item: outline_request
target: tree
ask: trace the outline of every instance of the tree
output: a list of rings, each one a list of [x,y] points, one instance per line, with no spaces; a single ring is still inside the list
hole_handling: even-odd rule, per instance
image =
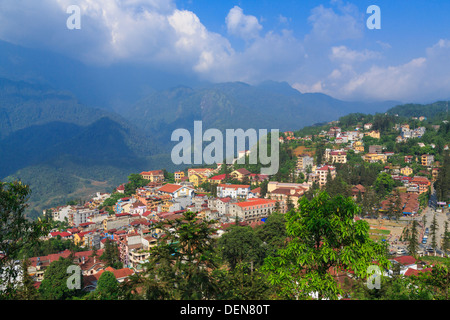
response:
[[[224,299],[229,300],[266,300],[270,298],[271,293],[271,287],[266,278],[265,275],[248,263],[240,263],[232,270],[228,270],[224,268],[214,271],[217,273],[216,277],[218,280],[220,291],[217,297],[220,300]]]
[[[416,286],[425,288],[432,292],[433,299],[440,300],[449,300],[450,278],[450,271],[448,266],[441,264],[437,264],[432,267],[431,272],[425,272],[420,274],[414,278]]]
[[[28,268],[31,264],[29,260],[27,259],[23,259],[21,263],[22,271],[22,275],[21,286],[17,289],[16,294],[17,294],[16,299],[19,300],[37,300],[39,297],[37,288],[34,285],[35,283],[33,279],[29,274],[28,272]]]
[[[444,234],[442,242],[442,249],[444,252],[445,254],[450,248],[450,234],[448,230],[448,221],[445,221],[444,230]]]
[[[295,206],[289,194],[287,198],[286,205],[287,211],[289,211],[295,207]]]
[[[124,194],[128,196],[132,195],[136,190],[136,189],[144,186],[148,184],[150,181],[145,179],[139,174],[130,174],[128,178],[128,182],[129,183],[125,184],[125,189]]]
[[[217,259],[214,249],[215,240],[211,237],[214,232],[212,225],[215,221],[204,221],[197,218],[195,213],[188,211],[183,213],[183,217],[176,219],[155,224],[154,228],[163,230],[163,236],[159,238],[158,245],[150,250],[149,262],[144,267],[142,285],[144,289],[144,294],[147,299],[213,299],[218,293],[217,282],[213,276],[213,272],[217,267]]]
[[[446,151],[444,157],[443,163],[441,167],[436,180],[434,184],[436,191],[437,200],[442,201],[450,202],[450,156],[448,151]]]
[[[261,239],[257,237],[257,236],[253,229],[249,226],[244,227],[235,225],[236,226],[231,226],[229,230],[219,238],[217,245],[222,257],[228,264],[232,270],[239,264],[246,263],[253,263],[258,265],[262,263],[264,258],[264,254],[263,243]]]
[[[369,224],[363,220],[353,221],[354,217],[359,213],[359,208],[351,198],[345,198],[340,195],[332,198],[324,191],[317,194],[311,201],[304,197],[300,200],[298,209],[285,214],[287,235],[291,239],[284,248],[280,249],[275,257],[271,256],[265,259],[263,270],[267,273],[270,283],[275,286],[278,294],[284,298],[308,298],[316,292],[319,299],[325,298],[336,299],[343,293],[330,271],[348,270],[352,269],[356,277],[365,278],[368,274],[368,267],[376,260],[381,269],[389,264],[386,256],[387,249],[385,243],[376,243],[369,238]]]
[[[103,253],[100,258],[101,260],[105,262],[105,265],[111,267],[115,269],[121,269],[123,266],[122,262],[120,261],[120,257],[119,250],[116,243],[107,238],[105,242],[104,252]]]
[[[378,176],[375,181],[374,185],[375,189],[379,194],[384,195],[385,195],[392,191],[394,187],[395,183],[393,179],[388,173],[384,172],[383,172],[378,175]]]
[[[437,223],[436,214],[434,214],[431,226],[430,225],[431,241],[431,247],[434,249],[436,249],[437,245],[436,232],[438,228]]]
[[[59,260],[53,261],[45,271],[44,274],[44,279],[41,284],[38,290],[41,296],[45,300],[65,300],[80,296],[82,293],[81,288],[69,288],[68,283],[69,277],[71,277],[71,273],[68,273],[69,267],[73,265],[73,261],[71,257],[67,258],[60,257]],[[79,283],[82,284],[82,275],[80,271],[79,276]]]
[[[395,190],[392,195],[389,199],[389,212],[391,216],[392,216],[397,220],[402,216],[403,208],[401,200],[400,193],[397,191],[399,190]]]
[[[367,188],[361,203],[361,212],[363,216],[367,215],[371,216],[374,215],[378,216],[378,209],[380,205],[380,199],[377,194],[373,188]]]
[[[119,283],[111,271],[104,271],[101,275],[98,281],[97,286],[94,292],[94,296],[96,300],[118,300],[120,291]]]
[[[46,219],[34,221],[29,221],[25,215],[26,203],[29,197],[31,191],[28,185],[24,185],[19,181],[15,181],[7,183],[0,181],[0,251],[4,256],[0,255],[0,285],[5,288],[0,294],[3,299],[13,298],[15,291],[15,284],[19,269],[14,266],[14,262],[19,256],[21,250],[25,244],[37,241],[40,236],[48,234],[49,230],[49,224]]]
[[[286,222],[284,214],[273,212],[267,219],[266,221],[260,228],[256,229],[256,234],[258,238],[262,241],[267,255],[272,255],[276,254],[277,250],[285,246],[287,236],[286,231]]]
[[[407,240],[408,242],[408,250],[412,256],[416,256],[418,247],[418,236],[417,221],[415,220],[413,220],[411,230],[409,234],[409,236]]]

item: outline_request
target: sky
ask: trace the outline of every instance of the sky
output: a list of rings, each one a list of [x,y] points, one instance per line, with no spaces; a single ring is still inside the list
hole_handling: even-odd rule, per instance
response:
[[[254,84],[267,80],[285,81],[301,92],[321,92],[342,100],[368,101],[394,100],[404,102],[429,102],[450,98],[450,0],[370,0],[348,1],[340,0],[320,1],[304,0],[290,1],[244,0],[236,1],[174,0],[5,0],[0,2],[0,39],[26,47],[43,49],[63,54],[89,65],[109,67],[123,62],[192,75],[206,81],[216,82],[239,81]],[[371,4],[380,8],[379,29],[369,29],[367,22],[374,18],[373,11],[366,12]],[[70,29],[67,22],[79,21],[79,28]],[[79,16],[68,8],[74,5],[80,8]]]

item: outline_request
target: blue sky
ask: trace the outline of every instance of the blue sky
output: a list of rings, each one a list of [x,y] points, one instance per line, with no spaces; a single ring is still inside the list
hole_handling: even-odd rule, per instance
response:
[[[215,82],[242,81],[253,84],[265,80],[285,81],[301,92],[322,92],[344,100],[398,100],[404,102],[429,102],[450,97],[450,1],[416,0],[403,1],[397,0],[353,1],[336,0],[324,1],[301,0],[293,1],[246,0],[237,1],[175,0],[17,0],[0,2],[0,39],[25,46],[42,48],[61,53],[80,60],[89,65],[110,65],[127,62],[195,76],[203,80]],[[71,5],[78,5],[81,9],[81,30],[68,30],[65,23],[69,16],[65,10]],[[377,5],[381,10],[381,30],[369,30],[365,24],[370,15],[365,12],[369,5]]]

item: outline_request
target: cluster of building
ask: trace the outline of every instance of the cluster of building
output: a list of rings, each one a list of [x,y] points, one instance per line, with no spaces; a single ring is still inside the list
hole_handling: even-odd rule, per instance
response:
[[[397,143],[404,142],[411,138],[420,138],[424,135],[426,131],[426,127],[420,127],[412,129],[410,128],[409,124],[402,124],[401,126],[397,125],[396,124],[395,129],[400,131],[400,133],[398,137],[397,135],[396,141]]]
[[[125,184],[118,186],[115,192],[124,194],[112,207],[114,214],[101,208],[102,203],[112,194],[98,194],[82,205],[70,205],[51,208],[52,219],[56,221],[67,222],[70,227],[65,230],[52,230],[45,239],[58,238],[72,241],[76,244],[89,250],[76,254],[76,263],[80,265],[85,279],[85,286],[87,291],[95,289],[95,284],[102,272],[107,270],[103,262],[99,259],[108,240],[117,244],[120,260],[125,268],[119,270],[107,269],[113,272],[120,281],[126,276],[140,271],[150,255],[149,249],[157,244],[163,233],[158,227],[159,223],[181,218],[186,211],[195,212],[200,219],[214,220],[218,237],[232,224],[238,222],[244,225],[256,226],[262,224],[269,215],[278,207],[277,200],[261,197],[260,188],[251,189],[250,183],[268,180],[268,176],[251,173],[245,169],[238,169],[229,173],[228,177],[243,182],[239,184],[225,183],[225,175],[216,175],[221,166],[215,169],[207,168],[195,168],[182,172],[175,172],[176,183],[166,183],[162,170],[145,171],[140,173],[143,178],[149,180],[148,184],[136,190],[131,196],[125,196]],[[42,281],[46,267],[60,257],[69,257],[69,251],[52,255],[32,258],[29,273],[34,279],[37,285]],[[200,193],[198,186],[206,181],[217,184],[217,196],[213,197]]]

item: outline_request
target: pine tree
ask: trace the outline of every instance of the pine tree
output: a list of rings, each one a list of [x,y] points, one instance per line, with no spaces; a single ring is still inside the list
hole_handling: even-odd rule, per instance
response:
[[[436,236],[436,232],[438,228],[437,223],[436,214],[435,214],[432,221],[431,230],[432,241],[431,242],[431,247],[434,249],[436,249],[437,245]]]
[[[23,259],[21,264],[22,270],[22,279],[20,288],[17,291],[17,299],[20,300],[37,300],[39,297],[37,288],[34,285],[35,282],[28,272],[28,268],[31,264],[31,262],[27,259]]]
[[[442,242],[442,249],[444,252],[445,254],[450,248],[450,235],[448,229],[448,221],[445,221],[444,230],[444,236]]]
[[[418,247],[418,236],[417,221],[415,220],[413,220],[411,230],[408,236],[408,250],[412,256],[416,256]]]

